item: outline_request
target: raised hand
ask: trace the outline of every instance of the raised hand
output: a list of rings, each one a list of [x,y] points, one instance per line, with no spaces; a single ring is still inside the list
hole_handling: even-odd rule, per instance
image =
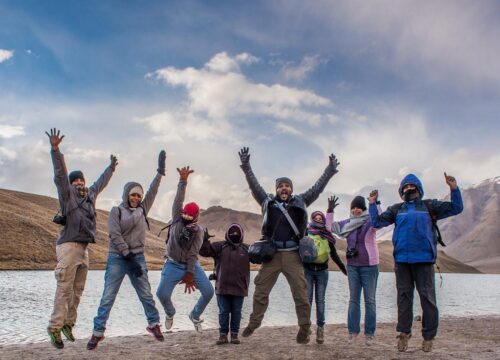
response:
[[[159,154],[158,161],[158,165],[157,172],[162,175],[165,176],[166,174],[166,154],[165,150],[161,150]]]
[[[244,165],[248,164],[250,160],[250,156],[249,149],[248,147],[244,147],[238,152],[242,165]]]
[[[177,172],[178,171],[180,176],[180,180],[187,181],[188,178],[190,174],[194,172],[194,170],[190,170],[189,166],[185,167],[180,168],[182,169],[177,168]]]
[[[55,128],[51,129],[50,130],[50,135],[46,130],[45,132],[46,134],[49,138],[50,144],[53,150],[58,150],[58,148],[60,144],[65,136],[65,135],[60,136],[60,130],[58,130]]]
[[[209,234],[209,232],[207,228],[205,228],[204,233],[203,241],[205,242],[210,241],[208,240],[216,235],[213,235]]]
[[[117,157],[111,154],[110,157],[110,166],[113,171],[115,170],[117,165],[118,165],[118,161]]]
[[[451,189],[457,189],[458,187],[456,179],[453,176],[449,175],[448,176],[446,172],[444,172],[445,179],[446,183],[450,188]]]
[[[368,200],[370,204],[374,203],[378,203],[378,190],[372,190],[369,195]]]
[[[328,198],[328,204],[327,213],[329,213],[333,212],[335,208],[339,205],[339,198],[335,196],[332,196]]]
[[[331,168],[332,166],[335,173],[339,171],[337,169],[340,164],[340,163],[334,154],[332,153],[329,157],[329,165]]]

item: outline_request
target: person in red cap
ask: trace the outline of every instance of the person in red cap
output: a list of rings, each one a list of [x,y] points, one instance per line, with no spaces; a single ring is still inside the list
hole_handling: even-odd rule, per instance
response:
[[[183,208],[188,176],[195,171],[187,167],[177,169],[180,175],[178,187],[172,210],[172,217],[173,221],[169,229],[166,242],[166,261],[162,270],[160,283],[157,290],[157,295],[166,313],[165,327],[167,331],[171,329],[176,311],[171,299],[172,292],[177,284],[181,283],[185,284],[185,292],[190,293],[199,288],[201,296],[188,316],[194,325],[196,331],[201,332],[203,319],[201,315],[213,296],[214,290],[198,260],[198,254],[203,242],[203,228],[198,224],[199,212],[199,206],[193,202],[187,203]]]

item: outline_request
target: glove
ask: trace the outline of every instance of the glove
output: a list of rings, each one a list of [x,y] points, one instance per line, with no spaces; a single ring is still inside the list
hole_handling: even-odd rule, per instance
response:
[[[250,159],[249,149],[248,147],[244,147],[238,152],[241,162],[241,164],[244,166],[249,165]]]
[[[180,283],[181,284],[185,283],[185,293],[191,294],[192,291],[193,293],[196,289],[196,284],[194,279],[194,275],[190,272],[186,272]]]
[[[165,150],[161,150],[160,154],[159,152],[158,163],[158,167],[157,172],[162,175],[165,176],[166,174],[166,154]]]
[[[130,252],[125,256],[123,256],[124,258],[127,262],[127,267],[131,274],[135,276],[136,277],[140,277],[143,275],[143,271],[141,265],[137,262],[135,258],[136,254]]]
[[[337,167],[341,164],[333,153],[329,156],[329,167],[332,167],[335,174],[336,173],[338,172]]]
[[[372,190],[369,195],[368,200],[370,204],[374,203],[378,205],[380,204],[380,201],[378,199],[378,190]]]
[[[188,165],[187,167],[180,168],[182,169],[177,168],[178,173],[179,172],[181,182],[182,181],[187,181],[189,175],[194,172],[194,170],[190,170]]]
[[[115,169],[118,164],[118,160],[116,156],[112,155],[110,155],[110,168],[114,171]]]
[[[327,213],[332,213],[334,210],[339,204],[338,199],[339,201],[339,198],[335,196],[332,196],[328,198],[328,204]]]
[[[210,238],[216,236],[214,235],[209,234],[208,230],[209,229],[205,228],[204,233],[203,242],[208,242]]]

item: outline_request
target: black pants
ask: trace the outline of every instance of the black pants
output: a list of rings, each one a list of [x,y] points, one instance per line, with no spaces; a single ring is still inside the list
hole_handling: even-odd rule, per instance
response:
[[[438,327],[439,319],[438,309],[436,303],[434,268],[434,264],[426,263],[396,263],[395,268],[397,292],[398,318],[397,332],[411,333],[413,318],[413,303],[414,291],[415,285],[419,294],[422,310],[422,335],[425,340],[431,340],[436,336]]]

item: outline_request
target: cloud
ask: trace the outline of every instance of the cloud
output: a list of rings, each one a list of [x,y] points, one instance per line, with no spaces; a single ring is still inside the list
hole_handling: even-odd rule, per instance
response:
[[[17,136],[21,136],[25,135],[24,127],[20,126],[8,125],[0,124],[0,138],[9,139]]]
[[[294,66],[294,62],[290,62],[284,65],[282,71],[285,79],[290,80],[294,80],[301,81],[307,78],[319,65],[327,62],[326,60],[322,60],[319,55],[306,55],[298,65]]]
[[[211,119],[225,119],[230,117],[263,116],[279,119],[288,119],[302,121],[309,121],[316,114],[307,109],[312,108],[321,108],[331,106],[331,101],[310,91],[285,86],[278,84],[269,85],[250,81],[240,70],[240,64],[251,64],[256,62],[257,58],[245,53],[232,57],[223,52],[215,55],[200,70],[190,67],[182,69],[171,67],[162,68],[146,76],[164,80],[168,85],[184,87],[187,91],[189,110],[193,113],[200,113]]]
[[[14,56],[14,50],[10,50],[0,49],[0,63],[6,61]]]

